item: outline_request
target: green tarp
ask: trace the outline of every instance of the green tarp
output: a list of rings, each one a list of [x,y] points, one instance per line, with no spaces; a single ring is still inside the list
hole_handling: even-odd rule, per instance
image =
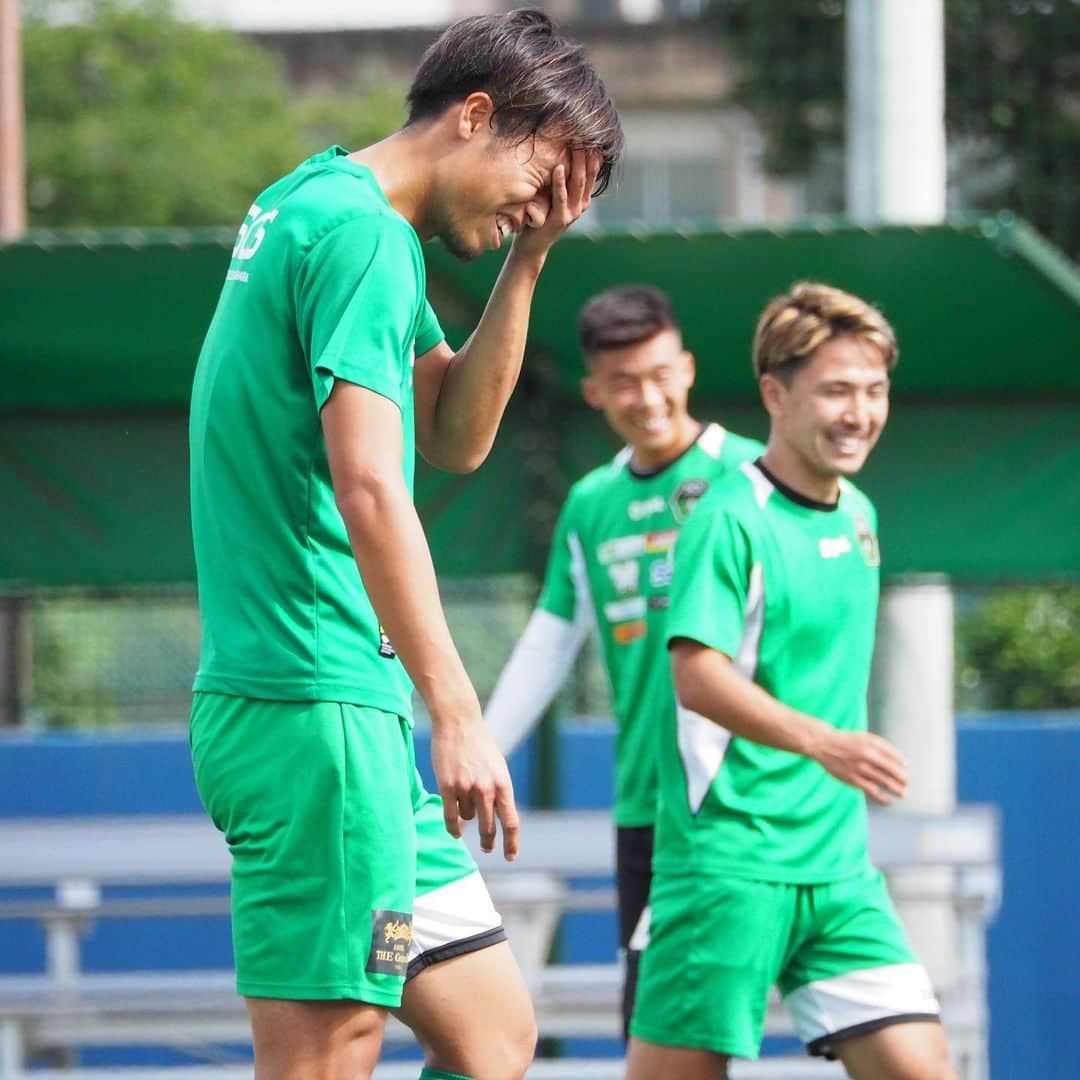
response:
[[[580,367],[572,322],[591,293],[621,281],[650,281],[671,290],[700,365],[696,412],[751,435],[765,433],[747,358],[754,317],[766,299],[798,277],[821,277],[880,301],[900,331],[902,349],[892,420],[861,481],[880,506],[887,573],[943,572],[968,581],[1080,578],[1080,296],[1074,272],[1023,227],[992,222],[955,228],[815,231],[684,236],[568,238],[553,250],[536,298],[526,373],[489,462],[475,476],[449,476],[420,467],[417,495],[440,573],[451,576],[498,574],[541,567],[556,511],[570,481],[613,451],[612,436],[578,398]],[[230,235],[216,234],[135,234],[0,246],[0,584],[114,586],[191,580],[185,413],[193,364],[227,263]],[[499,264],[494,256],[463,267],[432,246],[430,293],[452,337],[459,341],[472,326]]]
[[[582,236],[567,237],[554,248],[538,285],[529,341],[532,368],[543,379],[574,398],[581,369],[573,324],[583,302],[598,290],[629,281],[646,281],[670,290],[700,365],[700,392],[712,398],[753,398],[748,350],[756,314],[769,298],[799,278],[819,278],[878,301],[898,328],[902,351],[897,392],[923,395],[1080,394],[1080,276],[1026,226],[990,219],[961,225],[919,229],[892,227],[872,232],[848,227],[763,232]],[[220,229],[194,232],[74,234],[0,247],[0,409],[186,406],[194,363],[224,275],[233,235]],[[454,343],[460,343],[475,324],[499,267],[499,254],[463,266],[438,245],[428,245],[431,295]]]
[[[1080,578],[1080,444],[1075,403],[1039,402],[966,406],[899,402],[879,446],[859,481],[879,505],[886,575],[943,571],[964,582]],[[191,581],[193,572],[187,503],[186,420],[181,412],[143,415],[8,417],[0,426],[0,583],[118,585]],[[546,552],[554,515],[570,481],[613,451],[610,435],[596,416],[568,403],[546,436],[535,429],[519,408],[511,411],[490,461],[473,476],[452,476],[422,467],[418,473],[418,500],[440,574],[455,577],[540,569]],[[762,412],[751,405],[701,403],[696,413],[749,434],[764,434]]]

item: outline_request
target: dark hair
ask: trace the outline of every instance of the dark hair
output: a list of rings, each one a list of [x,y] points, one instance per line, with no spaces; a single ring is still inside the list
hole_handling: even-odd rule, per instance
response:
[[[504,14],[472,17],[454,22],[425,52],[407,96],[409,111],[407,125],[440,115],[448,106],[479,90],[490,94],[495,106],[492,121],[500,137],[513,141],[524,141],[536,135],[565,141],[570,148],[597,151],[603,158],[594,193],[603,193],[625,142],[619,116],[599,76],[586,58],[582,47],[562,37],[548,16],[537,10],[521,9]]]
[[[661,290],[645,285],[629,285],[610,289],[592,298],[583,308],[578,320],[579,340],[587,357],[605,349],[618,348],[646,341],[665,329],[679,329],[668,297]]]

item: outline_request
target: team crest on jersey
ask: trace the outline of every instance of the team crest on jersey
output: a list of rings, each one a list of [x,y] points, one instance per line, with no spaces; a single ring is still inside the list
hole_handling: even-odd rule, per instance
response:
[[[412,913],[375,908],[372,912],[372,942],[366,969],[370,973],[382,973],[403,976],[407,973],[409,949],[412,943]]]
[[[880,566],[880,551],[878,541],[876,536],[865,519],[858,516],[855,520],[856,534],[857,541],[865,562],[868,566],[875,567]]]
[[[709,482],[704,479],[691,479],[682,482],[671,497],[670,503],[672,511],[677,521],[681,523],[687,519],[697,503],[709,488]]]
[[[380,641],[378,649],[378,656],[388,659],[392,659],[396,657],[396,652],[389,638],[381,624],[379,628]]]

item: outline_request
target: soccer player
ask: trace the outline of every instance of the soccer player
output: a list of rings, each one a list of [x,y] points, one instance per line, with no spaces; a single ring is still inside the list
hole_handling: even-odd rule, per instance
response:
[[[667,296],[655,288],[637,285],[612,289],[590,300],[579,317],[579,335],[588,370],[582,385],[586,403],[599,410],[626,446],[615,458],[575,483],[560,514],[540,601],[489,702],[484,718],[501,749],[508,754],[534,725],[556,694],[591,626],[597,634],[612,692],[617,723],[614,818],[617,829],[617,881],[620,943],[626,958],[623,1003],[624,1032],[633,1000],[638,954],[634,934],[641,920],[649,892],[657,782],[655,733],[675,704],[664,633],[671,572],[671,552],[678,531],[708,487],[743,462],[760,456],[762,444],[727,431],[717,423],[702,424],[688,412],[688,395],[695,378],[695,360],[686,349]]]
[[[650,926],[631,1029],[629,1080],[715,1080],[726,1075],[728,1057],[757,1057],[770,987],[777,982],[810,1053],[840,1059],[857,1080],[943,1080],[954,1077],[929,977],[913,956],[879,874],[867,860],[865,795],[883,804],[905,793],[906,765],[896,749],[866,729],[866,701],[878,596],[879,554],[874,507],[851,482],[879,438],[888,414],[890,372],[898,358],[894,332],[880,312],[855,296],[820,284],[802,283],[764,308],[752,353],[771,428],[766,453],[714,488],[680,536],[667,630],[679,707],[661,740],[661,774]]]
[[[423,1077],[521,1078],[535,1048],[535,1026],[529,998],[482,880],[461,838],[462,819],[478,818],[482,848],[493,850],[499,820],[507,859],[518,849],[518,821],[506,764],[484,727],[478,700],[451,640],[439,601],[431,558],[412,500],[414,445],[437,467],[468,472],[483,462],[520,369],[533,290],[549,249],[605,185],[623,144],[619,117],[593,67],[541,12],[523,10],[457,22],[426,52],[409,92],[409,118],[401,132],[353,154],[334,147],[311,158],[259,195],[242,226],[198,365],[191,409],[193,527],[204,637],[190,728],[199,792],[233,854],[233,932],[238,988],[250,1009],[258,1079],[368,1078],[378,1056],[387,1010],[397,1009],[426,1050]],[[497,247],[515,237],[480,324],[458,353],[449,348],[426,298],[422,241],[435,235],[463,259]],[[424,792],[415,768],[410,712],[413,685],[431,712],[438,795]]]

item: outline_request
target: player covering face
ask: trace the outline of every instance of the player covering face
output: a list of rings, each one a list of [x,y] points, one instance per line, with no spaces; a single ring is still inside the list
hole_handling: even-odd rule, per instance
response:
[[[893,330],[875,308],[842,291],[806,282],[768,305],[760,319],[754,346],[755,368],[771,428],[766,453],[711,490],[679,537],[667,630],[678,706],[660,737],[660,791],[648,934],[631,1028],[628,1080],[715,1080],[725,1076],[729,1057],[757,1057],[769,991],[776,983],[810,1052],[839,1059],[858,1080],[944,1080],[954,1077],[927,973],[915,960],[879,874],[867,861],[865,796],[885,804],[905,793],[907,766],[893,746],[866,730],[866,699],[877,603],[879,555],[875,508],[848,479],[861,468],[887,422],[890,373],[897,353]]]
[[[483,882],[460,837],[464,821],[477,818],[483,850],[493,851],[500,822],[506,859],[518,851],[518,821],[506,763],[483,726],[479,702],[446,628],[428,547],[411,499],[415,448],[441,469],[469,472],[485,459],[521,367],[532,292],[550,248],[603,189],[623,144],[618,115],[593,67],[542,13],[525,10],[454,23],[426,52],[409,93],[409,120],[399,133],[355,153],[331,146],[258,194],[240,231],[218,305],[200,356],[191,405],[192,515],[204,639],[190,729],[199,792],[233,851],[233,934],[238,986],[252,1016],[257,1078],[368,1077],[377,1061],[387,1009],[397,1010],[425,1048],[425,1076],[504,1080],[525,1074],[536,1031],[528,995]],[[463,260],[497,247],[514,238],[482,319],[462,349],[452,351],[425,296],[423,241],[437,236]],[[431,715],[437,794],[425,791],[415,767],[410,711],[414,687]]]
[[[574,484],[560,513],[539,602],[494,691],[485,715],[493,736],[505,753],[516,747],[550,705],[590,629],[596,636],[609,680],[617,725],[614,818],[617,829],[617,876],[620,944],[627,961],[623,1006],[624,1027],[633,1001],[638,955],[634,932],[642,923],[649,889],[657,788],[657,732],[675,704],[665,644],[671,553],[678,531],[708,487],[762,452],[763,446],[714,424],[702,424],[689,413],[688,397],[695,375],[695,358],[688,352],[666,295],[648,286],[623,286],[601,294],[586,304],[578,323],[587,369],[582,395],[626,444],[621,452]]]

